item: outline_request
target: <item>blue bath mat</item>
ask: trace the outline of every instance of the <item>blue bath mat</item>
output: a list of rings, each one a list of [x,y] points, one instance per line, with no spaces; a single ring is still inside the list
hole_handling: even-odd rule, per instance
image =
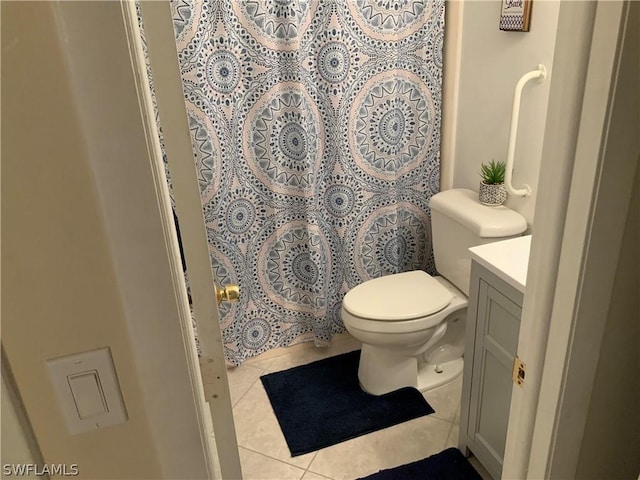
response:
[[[367,393],[360,388],[357,375],[360,354],[357,350],[279,372],[263,375],[261,379],[292,455],[297,456],[323,448],[422,416],[435,412],[417,389],[406,387],[378,397]]]
[[[412,463],[389,469],[380,471],[376,473],[358,480],[410,480],[415,479],[444,480],[481,480],[483,479],[457,448],[449,448],[433,456]]]

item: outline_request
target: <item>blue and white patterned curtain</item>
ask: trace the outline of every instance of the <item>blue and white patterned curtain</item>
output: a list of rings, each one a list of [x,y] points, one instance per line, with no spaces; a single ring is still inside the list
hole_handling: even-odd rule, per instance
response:
[[[311,340],[323,345],[344,328],[340,315],[341,299],[349,289],[373,277],[420,268],[434,274],[428,199],[439,190],[440,125],[444,0],[244,0],[190,1],[172,1],[180,65],[214,273],[218,284],[239,283],[242,293],[240,303],[222,306],[221,323],[227,359],[233,365],[269,349]]]

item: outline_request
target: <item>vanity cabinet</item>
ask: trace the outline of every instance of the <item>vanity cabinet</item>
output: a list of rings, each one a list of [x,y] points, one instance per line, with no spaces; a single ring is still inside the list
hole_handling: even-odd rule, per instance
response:
[[[513,383],[512,372],[517,347],[523,298],[523,292],[507,282],[474,260],[472,262],[465,350],[463,385],[460,420],[459,448],[466,455],[471,452],[486,469],[495,480],[501,477]]]

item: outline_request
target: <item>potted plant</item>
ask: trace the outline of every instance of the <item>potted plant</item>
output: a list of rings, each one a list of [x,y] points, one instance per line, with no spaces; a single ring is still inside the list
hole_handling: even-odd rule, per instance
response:
[[[479,199],[482,204],[493,206],[502,205],[505,201],[507,197],[507,192],[504,185],[505,169],[505,163],[500,161],[496,162],[492,159],[489,163],[481,165],[480,175],[482,179],[479,189]]]

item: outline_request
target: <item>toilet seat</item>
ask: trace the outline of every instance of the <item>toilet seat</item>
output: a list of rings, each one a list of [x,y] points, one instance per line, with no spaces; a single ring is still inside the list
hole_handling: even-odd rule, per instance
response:
[[[442,310],[449,305],[454,297],[451,291],[424,271],[416,270],[377,278],[363,283],[355,287],[346,294],[343,301],[343,309],[353,316],[373,321],[394,322],[409,321],[431,316]]]

